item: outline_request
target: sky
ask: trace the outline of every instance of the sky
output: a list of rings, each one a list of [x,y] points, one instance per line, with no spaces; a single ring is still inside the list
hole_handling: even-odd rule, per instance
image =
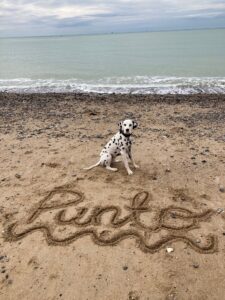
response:
[[[133,32],[144,31],[173,30],[225,27],[225,0],[0,0],[0,37],[15,36],[57,35],[72,34],[93,34],[117,32]]]

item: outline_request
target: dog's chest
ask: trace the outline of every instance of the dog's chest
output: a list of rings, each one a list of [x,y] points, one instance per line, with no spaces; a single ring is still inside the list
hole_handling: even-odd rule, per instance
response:
[[[118,132],[119,133],[115,134],[105,146],[104,149],[105,150],[111,154],[114,155],[119,155],[122,150],[129,151],[130,151],[131,147],[131,141],[129,137],[126,137],[122,134]]]

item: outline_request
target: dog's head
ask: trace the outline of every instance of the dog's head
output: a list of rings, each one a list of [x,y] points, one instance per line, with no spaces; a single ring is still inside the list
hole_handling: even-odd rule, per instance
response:
[[[120,132],[124,134],[126,136],[130,136],[132,133],[133,129],[137,128],[138,124],[137,122],[130,119],[126,119],[126,120],[119,122],[118,127],[119,125],[120,131]]]

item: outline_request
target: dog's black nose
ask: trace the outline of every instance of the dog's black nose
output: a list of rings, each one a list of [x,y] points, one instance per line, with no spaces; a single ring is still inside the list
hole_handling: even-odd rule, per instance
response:
[[[126,132],[129,132],[129,129],[127,127]]]

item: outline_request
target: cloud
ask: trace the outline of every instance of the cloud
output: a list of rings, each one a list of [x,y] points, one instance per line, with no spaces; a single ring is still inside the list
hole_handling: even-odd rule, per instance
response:
[[[203,27],[214,27],[218,26],[225,27],[225,0],[122,0],[55,0],[1,0],[0,5],[0,35],[33,35],[73,33],[86,33],[118,31],[135,31],[147,29],[181,29],[185,27],[194,27],[196,23],[191,23],[193,19],[198,19],[198,23]]]

